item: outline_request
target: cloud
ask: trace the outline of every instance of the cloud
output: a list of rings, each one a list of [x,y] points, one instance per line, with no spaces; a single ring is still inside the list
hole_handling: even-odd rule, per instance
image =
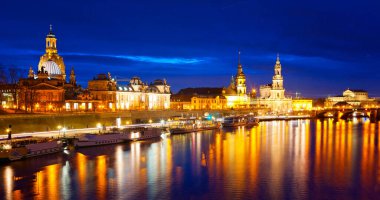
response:
[[[161,57],[143,56],[123,55],[98,54],[82,53],[70,52],[72,53],[62,53],[62,55],[75,56],[83,56],[100,57],[113,58],[124,59],[133,61],[144,62],[152,63],[167,64],[196,64],[204,62],[208,59],[206,58],[189,58],[171,57],[173,58],[167,57]]]

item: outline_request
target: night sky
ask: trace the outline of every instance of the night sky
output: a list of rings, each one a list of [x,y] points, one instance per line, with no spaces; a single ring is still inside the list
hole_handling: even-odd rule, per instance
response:
[[[59,54],[64,57],[67,71],[73,66],[77,74],[77,79],[82,86],[87,87],[87,81],[99,73],[110,73],[120,79],[138,76],[146,82],[165,77],[175,92],[184,87],[215,87],[228,86],[231,76],[236,74],[238,49],[241,49],[241,60],[249,88],[271,82],[276,55],[280,54],[286,91],[290,96],[299,91],[304,97],[323,97],[340,94],[347,88],[368,90],[370,96],[380,97],[379,81],[380,51],[380,1],[270,1],[200,0],[182,1],[178,0],[166,1],[130,1],[124,0],[116,1],[98,0],[31,1],[3,0],[0,6],[0,64],[4,66],[16,66],[23,70],[25,78],[30,65],[36,71],[40,56],[44,53],[45,37],[49,30],[49,24],[53,24],[53,30],[56,35]]]

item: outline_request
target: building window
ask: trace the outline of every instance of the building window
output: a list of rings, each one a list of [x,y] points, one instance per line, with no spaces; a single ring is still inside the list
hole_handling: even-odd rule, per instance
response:
[[[66,102],[65,107],[68,112],[71,108],[69,107],[71,107],[70,104],[71,103],[67,103]]]

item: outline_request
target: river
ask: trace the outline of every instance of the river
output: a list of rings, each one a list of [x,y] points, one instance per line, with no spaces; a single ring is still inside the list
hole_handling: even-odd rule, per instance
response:
[[[224,129],[179,135],[174,135],[164,140],[154,140],[88,148],[14,162],[0,166],[0,199],[19,199],[23,198],[46,199],[376,199],[380,194],[380,136],[379,123],[372,123],[367,119],[348,121],[335,121],[331,120],[303,120],[260,122],[259,126],[251,128]]]

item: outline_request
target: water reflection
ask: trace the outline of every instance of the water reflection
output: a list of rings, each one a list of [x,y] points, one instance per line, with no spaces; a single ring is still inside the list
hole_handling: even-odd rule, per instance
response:
[[[0,173],[2,179],[0,187],[0,198],[7,199],[36,198],[34,199],[105,199],[109,198],[128,199],[170,199],[193,198],[208,199],[212,198],[225,199],[238,199],[242,198],[261,199],[362,199],[373,198],[380,194],[379,148],[380,123],[372,123],[368,120],[339,121],[329,120],[320,121],[297,120],[289,121],[261,122],[259,126],[250,128],[227,129],[173,136],[165,140],[148,141],[83,149],[65,154],[50,155],[42,158],[25,160],[1,166]]]

